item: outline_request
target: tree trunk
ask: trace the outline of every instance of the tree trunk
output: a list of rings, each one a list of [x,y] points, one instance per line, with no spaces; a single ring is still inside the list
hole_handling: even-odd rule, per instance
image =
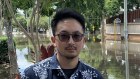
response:
[[[17,20],[14,14],[11,3],[10,4],[10,0],[5,0],[6,2],[6,4],[11,15],[17,25],[18,25],[22,32],[24,32],[24,33],[30,40],[34,48],[35,53],[36,57],[35,55],[36,59],[36,62],[40,61],[39,60],[39,56],[37,55],[39,55],[36,44],[33,32],[33,17],[35,14],[37,8],[36,4],[35,7],[33,9],[32,15],[30,20],[31,34],[30,36],[28,33]]]
[[[16,75],[19,74],[17,62],[17,58],[14,44],[12,33],[13,30],[11,29],[13,29],[12,26],[11,22],[11,18],[7,18],[9,19],[5,19],[6,33],[7,33],[8,41],[8,52],[10,63],[10,79],[15,79]]]
[[[37,4],[35,4],[35,6],[33,8],[32,17],[31,15],[30,24],[30,28],[31,26],[30,30],[32,38],[33,39],[35,39],[34,33],[34,29],[33,26],[35,26],[35,16],[37,8]],[[39,62],[39,53],[36,42],[35,40],[30,41],[32,42],[34,48],[35,54],[35,61],[38,62]],[[36,2],[35,1],[35,3],[36,3]]]
[[[102,18],[101,25],[101,36],[102,48],[103,54],[105,51],[105,20],[106,22],[105,18]]]
[[[39,57],[38,59],[40,60],[40,53],[41,53],[40,50],[40,44],[38,31],[39,24],[40,14],[39,15],[40,9],[40,2],[41,1],[37,0],[37,8],[36,21],[36,36],[37,40],[36,38],[37,42],[37,45],[39,54],[35,55],[38,57]]]
[[[3,27],[2,20],[2,4],[1,0],[0,1],[0,37],[2,34],[2,25]]]
[[[12,6],[9,0],[5,0],[6,4],[10,14],[11,14],[12,17],[15,22],[21,30],[23,32],[24,32],[25,35],[31,40],[33,39],[31,37],[28,33],[23,27],[17,20],[15,16],[13,11]]]

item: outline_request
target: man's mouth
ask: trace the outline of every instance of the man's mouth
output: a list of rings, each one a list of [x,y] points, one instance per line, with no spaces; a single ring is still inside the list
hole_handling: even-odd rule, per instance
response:
[[[66,47],[66,50],[76,50],[76,47]]]

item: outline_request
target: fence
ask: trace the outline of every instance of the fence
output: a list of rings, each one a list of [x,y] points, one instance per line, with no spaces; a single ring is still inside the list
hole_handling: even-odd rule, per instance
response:
[[[139,9],[132,11],[128,12],[127,16],[128,14],[128,23],[136,22],[140,22],[140,9]],[[115,16],[108,19],[106,21],[107,24],[113,23],[113,21],[117,18],[119,18],[121,21],[122,24],[124,22],[123,18],[124,20],[124,14],[120,14],[120,15]]]

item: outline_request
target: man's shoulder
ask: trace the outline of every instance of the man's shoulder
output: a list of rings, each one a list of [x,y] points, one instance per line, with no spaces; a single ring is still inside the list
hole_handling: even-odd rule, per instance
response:
[[[88,64],[81,61],[80,64],[81,62],[81,67],[86,70],[88,69],[91,70],[97,70],[95,68]]]
[[[50,57],[48,58],[36,63],[35,64],[30,66],[31,67],[26,68],[26,70],[36,68],[34,67],[39,67],[37,68],[41,67],[45,67],[45,66],[49,67],[50,62],[52,59],[52,57]]]
[[[88,64],[81,62],[81,68],[82,66],[81,71],[81,73],[86,76],[89,76],[90,75],[96,79],[96,78],[99,79],[103,79],[101,74],[97,69],[93,67]]]
[[[50,64],[49,64],[52,59],[52,57],[45,59],[29,67],[25,69],[23,74],[22,75],[22,79],[28,79],[29,78],[30,79],[30,78],[33,79],[31,78],[38,79],[39,76],[40,78],[43,74],[44,77],[47,77],[48,73],[49,72],[47,72],[50,67]],[[47,76],[44,76],[45,75]],[[27,77],[27,78],[26,78],[26,77]]]

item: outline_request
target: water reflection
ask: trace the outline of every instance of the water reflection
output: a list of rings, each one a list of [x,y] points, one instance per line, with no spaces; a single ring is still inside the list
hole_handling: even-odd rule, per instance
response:
[[[17,57],[17,61],[19,69],[19,70],[21,73],[22,74],[25,68],[26,68],[33,64],[33,63],[28,61],[25,56],[28,54],[28,48],[26,47],[22,49],[16,49]]]
[[[128,78],[133,79],[140,79],[140,69],[139,71],[140,65],[140,61],[139,63],[140,59],[139,56],[140,58],[140,51],[139,46],[140,48],[140,43],[129,42],[128,45],[128,50],[129,48],[128,53],[128,58],[129,66],[128,64],[129,68],[128,71],[129,69],[129,74],[127,75],[131,76]],[[114,41],[106,41],[106,47],[108,51],[112,51],[113,54],[114,52],[114,56],[116,60],[123,64],[127,63],[125,61],[124,43],[119,41],[116,43],[117,44],[115,48],[112,46],[110,46],[111,43],[114,43],[111,45],[114,45],[115,43],[112,42]],[[125,67],[124,70],[125,72]],[[127,73],[126,71],[125,73]],[[113,51],[114,50],[116,51]]]
[[[120,41],[115,42],[111,41],[107,40],[105,46],[105,50],[106,51],[102,52],[102,46],[98,43],[87,43],[87,45],[89,49],[89,53],[88,53],[85,51],[82,52],[80,56],[82,60],[88,63],[94,67],[101,71],[105,79],[124,79],[128,78],[126,76],[127,71],[126,73],[126,69],[125,63],[126,64],[125,58],[124,43],[118,42]],[[129,47],[128,45],[129,49],[128,56],[129,66],[128,64],[129,69],[128,70],[130,71],[129,74],[127,74],[127,76],[129,76],[130,79],[140,79],[140,51],[139,46],[140,48],[140,43],[133,43],[129,42]]]
[[[105,44],[105,50],[103,53],[102,48],[102,47],[100,43],[87,42],[87,44],[83,47],[85,47],[81,54],[80,55],[81,60],[82,60],[87,63],[99,70],[103,75],[105,79],[126,79],[126,69],[125,62],[126,64],[125,58],[124,43],[123,43],[119,41],[115,42],[107,40]],[[140,51],[139,46],[140,48],[140,43],[133,43],[129,42],[129,52],[128,56],[129,66],[129,74],[128,74],[130,79],[140,79]],[[22,49],[16,49],[17,55],[17,60],[20,72],[22,73],[24,69],[33,64],[27,60],[26,56],[28,53],[28,48],[26,47]]]

